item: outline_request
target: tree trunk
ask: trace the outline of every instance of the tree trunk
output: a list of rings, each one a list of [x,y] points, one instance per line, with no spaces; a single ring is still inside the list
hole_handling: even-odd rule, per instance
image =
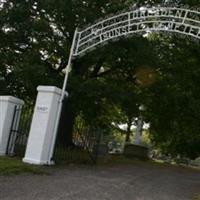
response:
[[[57,144],[58,144],[65,147],[74,146],[73,141],[73,130],[76,117],[76,112],[74,109],[73,111],[72,100],[73,102],[72,97],[73,93],[75,95],[76,89],[75,87],[72,93],[71,91],[72,94],[68,97],[64,99],[63,104],[60,121],[59,124],[57,140]],[[78,76],[80,77],[83,73],[83,71],[81,71],[80,66],[79,68],[80,64],[79,61],[74,61],[73,64],[73,70],[74,76]],[[68,89],[66,88],[67,91],[71,89],[68,88]],[[80,71],[78,70],[80,69]],[[69,83],[68,84],[69,86]]]
[[[127,125],[128,126],[127,129],[126,137],[125,141],[126,143],[130,142],[131,130],[132,122],[130,119]]]
[[[65,147],[71,146],[75,145],[73,143],[73,128],[75,121],[75,115],[72,108],[70,100],[66,98],[63,103],[63,104],[60,121],[59,124],[57,140],[57,144],[58,144]]]

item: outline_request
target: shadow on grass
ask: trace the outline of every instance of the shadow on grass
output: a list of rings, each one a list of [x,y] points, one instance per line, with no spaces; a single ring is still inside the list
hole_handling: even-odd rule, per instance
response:
[[[38,166],[34,165],[26,164],[21,161],[21,159],[16,158],[0,157],[0,176],[10,175],[23,174],[30,174],[45,175],[49,175],[55,170],[59,170],[59,168],[78,167],[88,166],[103,167],[112,167],[119,166],[134,165],[138,165],[142,167],[145,166],[145,167],[149,166],[150,167],[163,168],[179,170],[184,170],[182,171],[189,170],[195,171],[197,170],[187,167],[185,167],[168,164],[156,162],[151,160],[148,160],[144,161],[136,159],[132,159],[125,157],[122,155],[106,155],[108,156],[98,158],[96,166],[90,162],[86,162],[87,158],[86,160],[83,156],[79,161],[78,163],[76,159],[69,160],[72,162],[65,162],[57,163],[56,165],[47,167],[48,166]],[[198,198],[194,200],[200,200],[198,196]]]
[[[200,200],[200,195],[198,195],[192,200]]]
[[[143,167],[155,167],[155,168],[176,170],[185,172],[188,171],[195,172],[193,171],[200,172],[200,170],[199,168],[195,168],[188,166],[184,166],[175,164],[171,164],[158,161],[149,159],[143,160],[135,158],[132,158],[126,157],[122,155],[106,155],[108,156],[98,158],[97,162],[97,166],[109,166],[107,167],[122,166],[135,165]],[[198,200],[200,200],[199,198]]]

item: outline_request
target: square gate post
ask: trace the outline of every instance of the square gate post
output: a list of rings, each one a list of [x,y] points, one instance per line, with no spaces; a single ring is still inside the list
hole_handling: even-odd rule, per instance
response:
[[[25,157],[23,158],[23,162],[32,164],[41,165],[49,165],[49,159],[51,152],[51,148],[52,148],[55,131],[55,125],[59,107],[62,90],[56,87],[50,86],[40,86],[36,89],[38,90],[38,94],[34,111],[31,127],[26,150]]]
[[[9,136],[11,129],[14,118],[15,111],[15,107],[19,105],[20,106],[22,106],[24,103],[25,102],[17,98],[10,96],[0,96],[0,155],[6,155],[6,152],[8,144]]]

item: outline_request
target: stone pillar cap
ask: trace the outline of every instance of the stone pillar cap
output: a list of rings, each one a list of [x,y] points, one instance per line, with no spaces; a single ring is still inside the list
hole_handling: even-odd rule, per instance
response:
[[[19,105],[24,105],[24,101],[18,98],[11,96],[0,96],[0,102],[8,102]]]
[[[55,93],[59,95],[63,94],[62,93],[62,90],[60,88],[53,86],[38,86],[37,89],[38,92],[44,92],[51,93]],[[68,96],[68,94],[69,93],[65,92],[65,95]]]

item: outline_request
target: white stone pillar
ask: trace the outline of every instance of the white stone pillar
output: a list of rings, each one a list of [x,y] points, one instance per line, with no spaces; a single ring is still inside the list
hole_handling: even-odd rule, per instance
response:
[[[135,138],[134,144],[139,145],[141,144],[141,140],[143,128],[144,123],[142,118],[140,117],[137,121],[137,125],[136,129]]]
[[[15,106],[21,106],[25,103],[23,101],[17,98],[10,96],[0,96],[0,155],[5,155],[6,153],[7,146],[8,144],[9,136],[11,129],[12,124],[15,110]]]
[[[36,103],[34,111],[33,118],[30,131],[25,157],[23,158],[23,162],[33,164],[39,165],[43,165],[50,164],[49,162],[50,158],[51,148],[54,142],[53,140],[55,137],[54,138],[55,130],[55,124],[58,112],[58,109],[60,101],[62,90],[56,87],[50,86],[40,86],[36,89],[38,90],[38,94]]]

